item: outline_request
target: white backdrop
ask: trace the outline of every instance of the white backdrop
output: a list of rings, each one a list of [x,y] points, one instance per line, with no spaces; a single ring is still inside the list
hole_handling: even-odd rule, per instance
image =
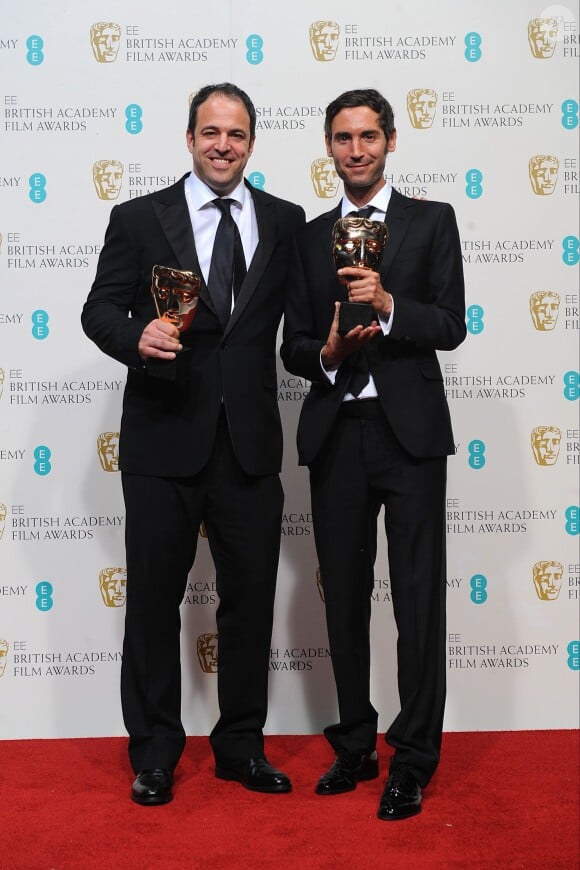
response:
[[[403,193],[452,202],[457,213],[465,259],[469,338],[456,352],[440,354],[454,423],[458,454],[448,462],[448,627],[449,687],[446,730],[565,728],[578,726],[580,508],[578,504],[579,439],[578,40],[578,4],[544,6],[527,0],[373,4],[362,12],[343,0],[297,0],[289,7],[262,0],[206,4],[167,0],[160,11],[132,0],[43,3],[36,0],[16,7],[2,26],[0,120],[0,391],[0,738],[118,735],[124,733],[118,695],[124,611],[124,517],[115,455],[125,369],[99,352],[82,334],[78,316],[91,284],[111,205],[169,184],[192,168],[184,139],[190,94],[204,84],[231,79],[249,92],[258,110],[257,140],[248,175],[255,185],[304,205],[310,218],[333,207],[341,196],[337,178],[325,157],[322,128],[325,105],[346,88],[377,87],[396,108],[398,149],[387,161],[388,178]],[[307,383],[288,375],[279,363],[279,396],[286,443],[283,473],[286,499],[270,678],[269,733],[316,733],[337,715],[316,566],[306,471],[298,469],[293,437]],[[184,720],[190,734],[207,734],[217,717],[215,662],[215,581],[207,543],[202,537],[183,606]],[[373,700],[384,729],[396,713],[395,640],[385,542],[380,540],[373,613]]]

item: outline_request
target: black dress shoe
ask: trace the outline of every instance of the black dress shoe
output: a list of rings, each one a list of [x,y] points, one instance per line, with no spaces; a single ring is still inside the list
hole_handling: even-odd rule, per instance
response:
[[[415,815],[421,812],[421,806],[422,800],[421,789],[415,778],[408,770],[395,768],[390,773],[381,798],[377,815],[381,820],[401,820]]]
[[[155,769],[147,769],[140,772],[131,787],[131,796],[132,800],[142,805],[158,805],[170,802],[173,798],[172,788],[173,780],[173,774],[171,770],[162,768]]]
[[[224,780],[237,781],[250,790],[268,793],[282,793],[291,791],[292,786],[289,777],[279,770],[271,766],[264,757],[250,759],[235,765],[216,764],[215,771],[216,777]]]
[[[358,782],[377,778],[379,771],[378,760],[376,751],[361,755],[341,751],[337,755],[333,765],[320,779],[315,788],[315,792],[320,795],[333,795],[351,791],[355,789]]]

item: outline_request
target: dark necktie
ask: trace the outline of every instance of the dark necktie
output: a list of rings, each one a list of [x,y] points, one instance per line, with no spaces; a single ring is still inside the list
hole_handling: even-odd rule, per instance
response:
[[[237,225],[231,215],[230,207],[233,200],[228,198],[219,198],[213,200],[214,205],[220,210],[221,216],[216,233],[211,260],[208,281],[208,288],[222,326],[226,325],[230,317],[232,304],[232,290],[233,288],[234,304],[238,293],[246,274],[246,266],[241,239]]]
[[[348,390],[353,396],[358,397],[360,393],[368,383],[370,375],[366,350],[363,347],[355,357],[354,361],[352,374],[348,386]],[[348,216],[370,219],[371,214],[375,211],[374,206],[369,205],[356,211],[350,212]]]
[[[364,207],[355,211],[350,212],[347,216],[359,217],[367,219],[370,219],[371,214],[375,211],[375,207],[371,205]]]

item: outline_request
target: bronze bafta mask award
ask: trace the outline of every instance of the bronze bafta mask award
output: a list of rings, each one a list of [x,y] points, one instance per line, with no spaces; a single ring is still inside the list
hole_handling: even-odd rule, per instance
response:
[[[334,261],[337,269],[349,266],[365,268],[378,271],[388,236],[386,223],[356,216],[348,216],[338,220],[334,225],[332,236],[332,249]],[[370,303],[362,303],[340,302],[338,334],[344,335],[359,324],[366,328],[377,317]]]
[[[159,319],[172,324],[182,333],[189,329],[196,314],[201,285],[201,278],[193,272],[156,264],[152,270],[152,286],[151,290]],[[176,360],[149,360],[147,367],[151,375],[169,380],[183,380],[188,376],[190,363],[187,357],[189,348],[185,348],[177,354]]]

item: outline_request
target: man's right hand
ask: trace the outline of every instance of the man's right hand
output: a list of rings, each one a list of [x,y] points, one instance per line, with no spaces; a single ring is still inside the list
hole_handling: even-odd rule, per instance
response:
[[[358,351],[376,335],[383,331],[375,320],[366,329],[360,324],[343,336],[338,334],[339,311],[341,302],[336,301],[335,306],[335,311],[328,338],[321,352],[321,360],[326,369],[336,368],[348,356]]]
[[[179,332],[176,326],[170,323],[160,319],[155,319],[146,326],[140,338],[138,346],[138,351],[142,359],[145,360],[154,358],[171,360],[176,357],[176,353],[183,349],[179,341]]]

